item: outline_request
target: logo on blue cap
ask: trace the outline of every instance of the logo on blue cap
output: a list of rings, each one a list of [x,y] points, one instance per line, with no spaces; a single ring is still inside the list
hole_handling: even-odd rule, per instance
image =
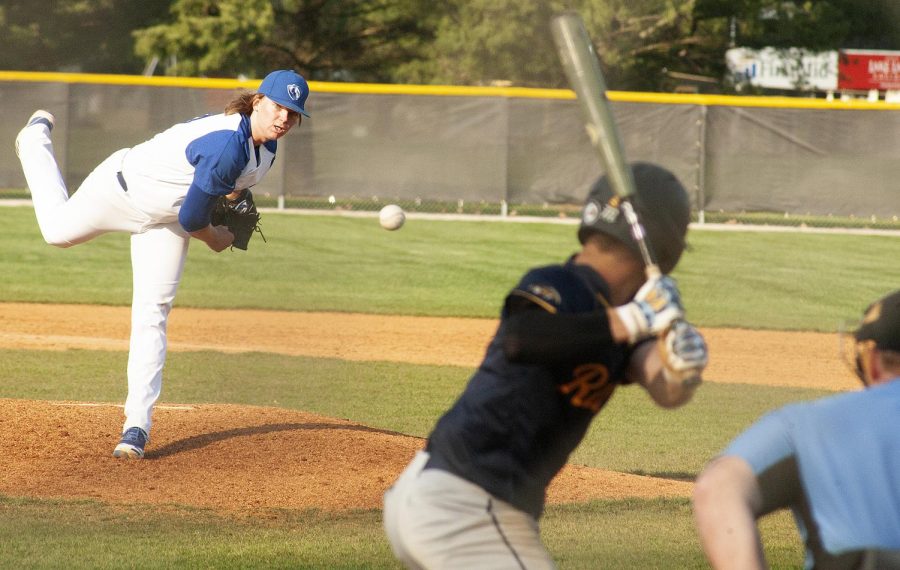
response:
[[[280,105],[309,117],[305,109],[305,104],[309,94],[309,86],[303,77],[292,70],[278,70],[267,75],[260,85],[259,92]]]

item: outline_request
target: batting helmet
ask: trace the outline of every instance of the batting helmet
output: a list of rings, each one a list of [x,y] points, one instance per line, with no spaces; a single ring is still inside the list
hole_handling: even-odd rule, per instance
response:
[[[684,188],[672,172],[655,164],[638,162],[631,165],[636,191],[631,201],[645,230],[648,243],[662,272],[668,274],[675,268],[685,247],[685,237],[690,219],[690,201]],[[603,176],[594,184],[586,201],[582,214],[582,220],[578,233],[579,241],[583,244],[592,232],[604,233],[624,243],[640,256],[639,246],[631,234],[630,228],[619,208],[620,199],[613,191],[607,177]]]

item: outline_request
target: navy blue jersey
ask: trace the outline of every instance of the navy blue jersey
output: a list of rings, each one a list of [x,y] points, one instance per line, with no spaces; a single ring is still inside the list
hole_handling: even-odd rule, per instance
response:
[[[506,298],[498,329],[487,350],[486,356],[457,401],[439,420],[429,437],[427,449],[431,455],[427,468],[443,469],[478,485],[493,495],[537,517],[542,513],[547,487],[585,435],[591,421],[610,398],[617,385],[626,383],[625,372],[631,349],[611,343],[599,351],[597,361],[557,363],[553,365],[529,365],[509,362],[502,349],[507,319],[516,310],[543,310],[553,313],[601,313],[608,304],[608,286],[594,270],[571,260],[565,264],[537,268],[528,272]]]

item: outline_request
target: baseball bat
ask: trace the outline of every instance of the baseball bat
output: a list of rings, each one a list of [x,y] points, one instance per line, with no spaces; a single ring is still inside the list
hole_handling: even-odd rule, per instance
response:
[[[620,206],[640,251],[648,278],[660,275],[660,270],[646,237],[646,233],[631,203],[635,188],[631,168],[627,165],[620,137],[606,93],[607,89],[596,52],[580,15],[574,12],[568,12],[553,18],[551,25],[553,36],[564,71],[581,107],[587,133],[609,180],[612,189],[621,199]]]

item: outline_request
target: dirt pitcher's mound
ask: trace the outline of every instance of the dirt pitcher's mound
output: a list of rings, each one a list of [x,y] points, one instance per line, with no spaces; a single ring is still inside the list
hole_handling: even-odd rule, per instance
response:
[[[226,510],[270,508],[338,510],[381,507],[381,496],[424,442],[420,439],[305,412],[274,408],[227,405],[159,405],[155,411],[156,424],[144,460],[119,460],[112,457],[122,419],[121,407],[110,404],[94,404],[0,399],[0,495],[95,499],[110,502],[188,505]],[[581,502],[596,498],[689,496],[691,483],[636,476],[583,467],[568,466],[550,488],[550,502]]]

